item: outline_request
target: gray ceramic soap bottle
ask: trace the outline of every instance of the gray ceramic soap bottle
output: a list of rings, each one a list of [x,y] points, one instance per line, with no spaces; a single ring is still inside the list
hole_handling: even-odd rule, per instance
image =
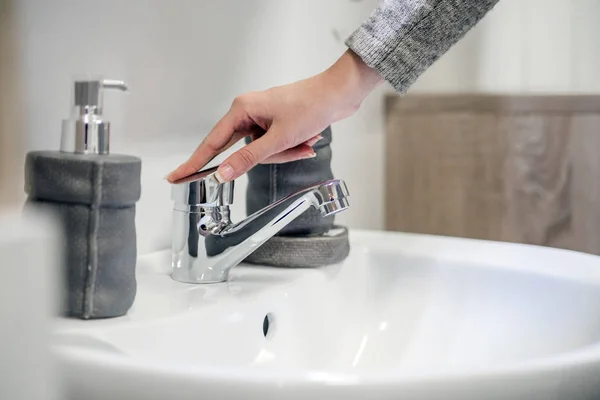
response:
[[[141,191],[140,182],[141,160],[133,156],[109,154],[110,134],[110,124],[102,117],[103,95],[105,89],[128,90],[124,82],[109,80],[86,80],[74,82],[74,104],[71,118],[63,121],[60,151],[34,151],[27,154],[25,169],[25,190],[28,196],[25,210],[34,207],[51,213],[59,220],[63,228],[64,280],[63,313],[68,316],[85,319],[116,317],[126,314],[133,303],[136,293],[135,267],[136,254],[135,205],[139,199]]]

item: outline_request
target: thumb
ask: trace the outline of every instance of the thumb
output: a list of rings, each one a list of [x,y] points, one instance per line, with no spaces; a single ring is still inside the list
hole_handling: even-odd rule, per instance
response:
[[[247,172],[252,168],[277,152],[277,145],[274,139],[277,137],[272,127],[267,133],[258,139],[251,142],[227,158],[219,167],[216,174],[217,178],[220,182],[227,182],[235,179]]]

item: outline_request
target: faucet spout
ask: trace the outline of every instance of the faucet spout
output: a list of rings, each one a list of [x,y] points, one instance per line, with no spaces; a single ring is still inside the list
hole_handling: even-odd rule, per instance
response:
[[[174,184],[173,197],[175,201],[174,218],[172,276],[174,280],[190,283],[213,283],[226,281],[230,270],[241,262],[250,254],[292,221],[311,207],[317,208],[322,216],[328,216],[344,210],[349,206],[348,199],[349,194],[344,180],[331,180],[317,183],[294,193],[254,213],[238,223],[232,223],[229,218],[229,206],[233,200],[233,182],[220,184],[215,175],[216,168],[207,171],[203,171]]]

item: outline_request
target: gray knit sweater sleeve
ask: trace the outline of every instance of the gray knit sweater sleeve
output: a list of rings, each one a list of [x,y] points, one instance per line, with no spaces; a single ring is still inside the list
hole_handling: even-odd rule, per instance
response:
[[[373,68],[400,93],[404,93],[425,70],[466,34],[499,0],[380,0],[378,7],[372,14],[346,41],[346,45],[359,55],[366,64]]]

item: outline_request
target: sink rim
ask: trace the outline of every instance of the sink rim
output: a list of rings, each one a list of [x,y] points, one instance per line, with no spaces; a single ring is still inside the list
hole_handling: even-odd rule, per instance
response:
[[[367,385],[387,385],[439,381],[460,381],[473,379],[548,372],[582,366],[588,364],[600,365],[600,342],[555,354],[496,365],[477,367],[463,367],[457,372],[447,371],[423,371],[415,373],[399,372],[395,368],[373,371],[361,371],[356,373],[321,370],[280,370],[276,368],[255,369],[249,366],[212,366],[204,364],[180,366],[172,364],[162,366],[137,358],[111,355],[98,350],[78,346],[60,345],[55,347],[69,363],[84,364],[99,368],[108,368],[124,372],[136,371],[137,373],[202,380],[263,384],[278,382],[302,384]],[[475,263],[492,250],[500,253],[492,262],[486,259],[487,267],[498,267],[504,269],[516,269],[569,280],[580,281],[600,287],[600,257],[575,251],[539,246],[420,234],[362,230],[350,230],[350,238],[353,251],[369,253],[378,249],[389,249],[389,242],[393,240],[395,246],[399,247],[398,241],[402,242],[402,254],[431,257],[431,246],[436,245],[436,251],[444,256],[435,259],[463,262],[469,260]],[[290,282],[300,283],[312,270],[283,269],[284,274],[290,276]],[[558,258],[578,263],[567,267],[556,267]],[[140,257],[140,259],[150,259],[165,250]],[[529,263],[523,265],[518,262],[524,255]],[[542,262],[549,258],[554,261],[549,267]],[[79,331],[66,329],[67,334]]]
[[[137,359],[110,355],[102,351],[72,346],[55,346],[53,351],[59,352],[62,357],[61,361],[73,365],[91,367],[95,369],[107,369],[116,374],[135,372],[139,374],[167,377],[175,377],[197,381],[203,380],[259,384],[271,384],[279,382],[290,384],[370,385],[384,385],[468,381],[479,379],[508,377],[515,375],[527,375],[548,373],[575,368],[581,368],[586,364],[600,366],[600,343],[575,350],[525,361],[482,368],[462,368],[459,373],[446,370],[442,372],[398,373],[393,369],[355,373],[321,370],[287,371],[283,372],[278,369],[257,369],[250,367],[224,367],[205,365],[183,367],[171,364],[166,365],[154,364]]]

